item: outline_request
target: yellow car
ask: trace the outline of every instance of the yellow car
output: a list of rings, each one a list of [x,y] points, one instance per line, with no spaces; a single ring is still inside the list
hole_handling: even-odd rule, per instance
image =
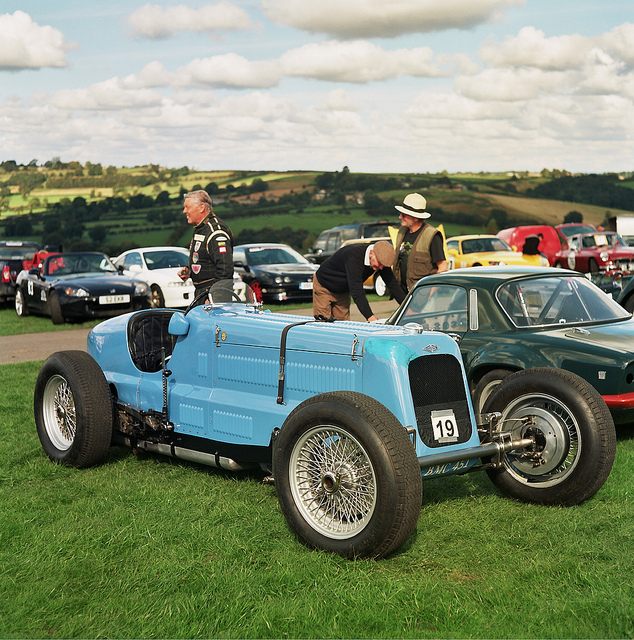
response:
[[[550,266],[547,258],[539,254],[535,255],[527,255],[520,252],[513,251],[511,247],[501,239],[492,235],[466,235],[462,236],[455,236],[447,239],[446,244],[447,256],[450,268],[459,268],[475,266],[531,265],[536,266]]]

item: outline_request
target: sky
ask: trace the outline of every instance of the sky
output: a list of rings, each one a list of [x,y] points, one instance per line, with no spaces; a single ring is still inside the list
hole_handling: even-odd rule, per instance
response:
[[[206,1],[66,0],[0,0],[0,160],[42,164],[54,158],[119,166],[153,164],[202,170],[336,171],[346,166],[353,172],[465,172],[565,170],[582,173],[629,172],[634,171],[634,5],[631,0],[234,0]]]

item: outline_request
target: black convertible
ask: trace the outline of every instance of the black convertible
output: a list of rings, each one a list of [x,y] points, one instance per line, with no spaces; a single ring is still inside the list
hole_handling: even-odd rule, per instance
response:
[[[47,256],[41,267],[22,271],[16,280],[15,307],[18,316],[25,316],[32,312],[49,315],[54,324],[94,318],[105,318],[150,307],[149,287],[146,283],[122,275],[105,254],[96,252],[80,252],[76,253],[55,253]]]

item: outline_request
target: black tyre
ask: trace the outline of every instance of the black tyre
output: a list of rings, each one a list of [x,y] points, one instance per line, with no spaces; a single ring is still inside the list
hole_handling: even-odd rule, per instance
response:
[[[623,303],[622,305],[625,309],[626,310],[631,313],[634,313],[634,295],[630,295]]]
[[[113,427],[112,403],[109,388],[102,371],[93,358],[83,351],[63,351],[52,354],[43,365],[37,378],[34,395],[34,412],[38,435],[45,452],[52,461],[80,468],[96,465],[105,459],[110,445]]]
[[[598,273],[599,271],[599,266],[597,262],[594,258],[590,258],[588,262],[588,268],[590,273]]]
[[[422,478],[414,447],[404,428],[387,408],[372,398],[356,392],[332,392],[316,396],[299,405],[287,418],[274,444],[273,468],[278,499],[289,526],[305,545],[351,558],[381,558],[398,549],[411,535],[415,529],[422,501]]]
[[[581,503],[595,494],[607,479],[615,457],[616,440],[614,424],[608,409],[600,395],[589,383],[571,372],[553,368],[535,368],[513,374],[502,382],[484,405],[484,412],[498,411],[503,415],[497,429],[510,433],[513,439],[534,437],[535,445],[505,454],[502,470],[488,471],[493,482],[503,494],[519,500],[541,504],[571,506]]]
[[[62,312],[61,307],[57,293],[55,291],[51,291],[49,295],[49,311],[53,324],[59,325],[60,324],[64,324],[65,320]]]
[[[473,407],[476,414],[481,413],[486,401],[503,380],[514,372],[506,369],[496,369],[485,374],[477,384],[473,393]]]
[[[18,286],[15,291],[15,306],[16,314],[20,317],[25,317],[29,315],[29,312],[25,296],[23,290]]]
[[[151,297],[150,295],[151,308],[162,308],[165,306],[164,297],[161,288],[155,284],[151,286]]]

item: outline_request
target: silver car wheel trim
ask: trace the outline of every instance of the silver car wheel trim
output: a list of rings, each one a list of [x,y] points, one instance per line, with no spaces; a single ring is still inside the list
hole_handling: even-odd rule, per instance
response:
[[[581,432],[578,423],[570,409],[560,400],[547,394],[534,393],[518,397],[505,408],[501,422],[505,425],[501,429],[510,432],[513,439],[534,436],[536,440],[536,447],[541,453],[543,463],[537,466],[532,460],[524,455],[528,450],[518,450],[506,455],[504,465],[506,470],[520,482],[527,485],[538,485],[544,487],[554,486],[565,480],[572,473],[579,461],[582,447]],[[531,419],[532,424],[527,424],[527,419]]]
[[[369,456],[360,443],[348,432],[338,427],[322,425],[311,429],[300,438],[293,448],[289,462],[290,488],[297,508],[308,524],[319,533],[332,539],[348,539],[360,533],[368,524],[376,508],[377,495],[376,478]]]
[[[44,390],[42,406],[44,423],[48,437],[55,448],[60,451],[66,451],[72,446],[76,433],[76,411],[72,392],[66,380],[62,376],[56,375],[49,379]]]
[[[24,303],[23,296],[20,290],[17,290],[15,296],[15,305],[17,314],[20,315],[22,314],[24,307]]]

